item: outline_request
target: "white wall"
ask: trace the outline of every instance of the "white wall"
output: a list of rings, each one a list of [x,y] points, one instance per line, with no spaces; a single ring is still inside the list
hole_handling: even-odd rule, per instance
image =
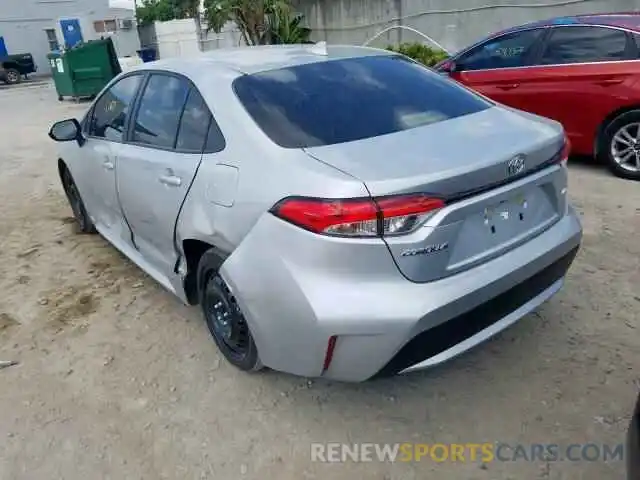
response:
[[[60,17],[55,20],[55,24],[59,40],[62,44],[64,39],[60,25],[60,20],[71,18],[78,18],[82,32],[84,41],[96,40],[102,38],[111,37],[118,55],[120,57],[137,55],[137,50],[140,49],[140,42],[134,20],[131,29],[127,30],[119,29],[113,33],[100,33],[95,31],[94,21],[105,20],[134,19],[134,11],[111,9],[104,12],[93,12],[88,15],[71,17],[71,16]]]
[[[394,25],[402,25],[416,29],[426,34],[450,50],[457,50],[495,31],[528,22],[558,16],[597,12],[637,11],[640,7],[640,0],[436,0],[296,0],[297,9],[305,14],[307,25],[313,29],[312,40],[324,40],[329,43],[362,44],[386,27]],[[408,31],[394,30],[381,36],[372,46],[380,47],[403,41],[425,41],[419,36]]]
[[[156,22],[154,24],[159,58],[183,57],[190,56],[200,53],[199,42],[195,21],[192,19],[183,19],[164,22]]]
[[[111,8],[117,8],[122,9],[135,10],[135,0],[109,0],[109,2],[108,6]]]
[[[59,20],[75,18],[79,19],[84,40],[99,38],[99,34],[95,32],[93,22],[100,20],[134,19],[134,11],[126,9],[117,9],[109,8],[109,0],[0,0],[0,35],[4,37],[9,53],[31,53],[38,68],[38,73],[50,73],[50,68],[46,56],[50,51],[45,29],[53,29],[57,31],[58,42],[62,47],[63,37],[59,27]],[[135,26],[130,30],[119,30],[112,37],[119,56],[135,55],[140,46],[137,30]]]
[[[159,58],[165,58],[194,55],[200,52],[224,48],[231,48],[245,45],[240,32],[235,23],[231,22],[225,25],[219,34],[212,31],[207,33],[206,24],[202,25],[201,38],[199,42],[195,21],[191,19],[184,19],[165,22],[157,22],[152,26],[141,27],[140,36],[145,46],[151,46],[157,49]]]
[[[234,22],[228,22],[223,28],[219,34],[212,31],[206,34],[202,42],[202,47],[203,51],[213,50],[223,48],[232,48],[240,46],[245,46],[244,40],[242,39],[240,31]]]
[[[0,33],[4,38],[6,45],[9,54],[24,53],[31,53],[34,57],[34,61],[38,69],[38,73],[47,73],[51,71],[45,55],[49,52],[47,39],[44,30],[47,28],[53,28],[53,22],[48,19],[34,19],[34,20],[19,22],[4,22],[0,23]]]

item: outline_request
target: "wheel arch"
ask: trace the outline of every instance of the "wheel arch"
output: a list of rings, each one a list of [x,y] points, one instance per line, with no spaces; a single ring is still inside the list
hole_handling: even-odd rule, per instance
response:
[[[205,252],[212,251],[219,260],[218,268],[220,268],[228,256],[228,254],[224,252],[210,242],[195,238],[182,239],[182,252],[186,263],[187,271],[183,281],[184,289],[188,302],[193,305],[199,303],[198,295],[198,291],[201,279],[198,276],[198,266],[201,259]]]
[[[605,117],[598,127],[596,133],[594,140],[594,155],[597,159],[600,155],[601,139],[602,135],[609,124],[613,121],[618,117],[626,113],[637,110],[640,111],[640,103],[635,104],[627,105],[611,112]]]
[[[62,158],[58,158],[57,165],[58,172],[61,183],[63,180],[63,176],[64,172],[69,172],[70,174],[70,170],[66,162]]]

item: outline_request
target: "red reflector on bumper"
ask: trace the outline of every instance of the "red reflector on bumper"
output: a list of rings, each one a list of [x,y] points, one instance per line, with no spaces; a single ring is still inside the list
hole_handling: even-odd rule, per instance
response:
[[[324,362],[323,367],[323,373],[328,369],[332,361],[333,355],[337,340],[337,336],[331,336],[328,341]]]

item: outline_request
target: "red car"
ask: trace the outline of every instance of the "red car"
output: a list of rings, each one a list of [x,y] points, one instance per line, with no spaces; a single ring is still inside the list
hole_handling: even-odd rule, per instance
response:
[[[572,153],[594,155],[605,162],[617,176],[640,181],[640,13],[584,15],[552,19],[512,28],[493,35],[441,62],[436,68],[469,87],[500,103],[557,120],[563,124],[572,145]]]

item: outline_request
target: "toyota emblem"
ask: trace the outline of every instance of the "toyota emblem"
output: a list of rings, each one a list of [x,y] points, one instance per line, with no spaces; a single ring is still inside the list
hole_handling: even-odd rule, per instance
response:
[[[525,160],[526,158],[524,154],[519,154],[510,160],[507,164],[507,172],[509,176],[513,176],[517,175],[521,173],[525,170],[526,166]]]

